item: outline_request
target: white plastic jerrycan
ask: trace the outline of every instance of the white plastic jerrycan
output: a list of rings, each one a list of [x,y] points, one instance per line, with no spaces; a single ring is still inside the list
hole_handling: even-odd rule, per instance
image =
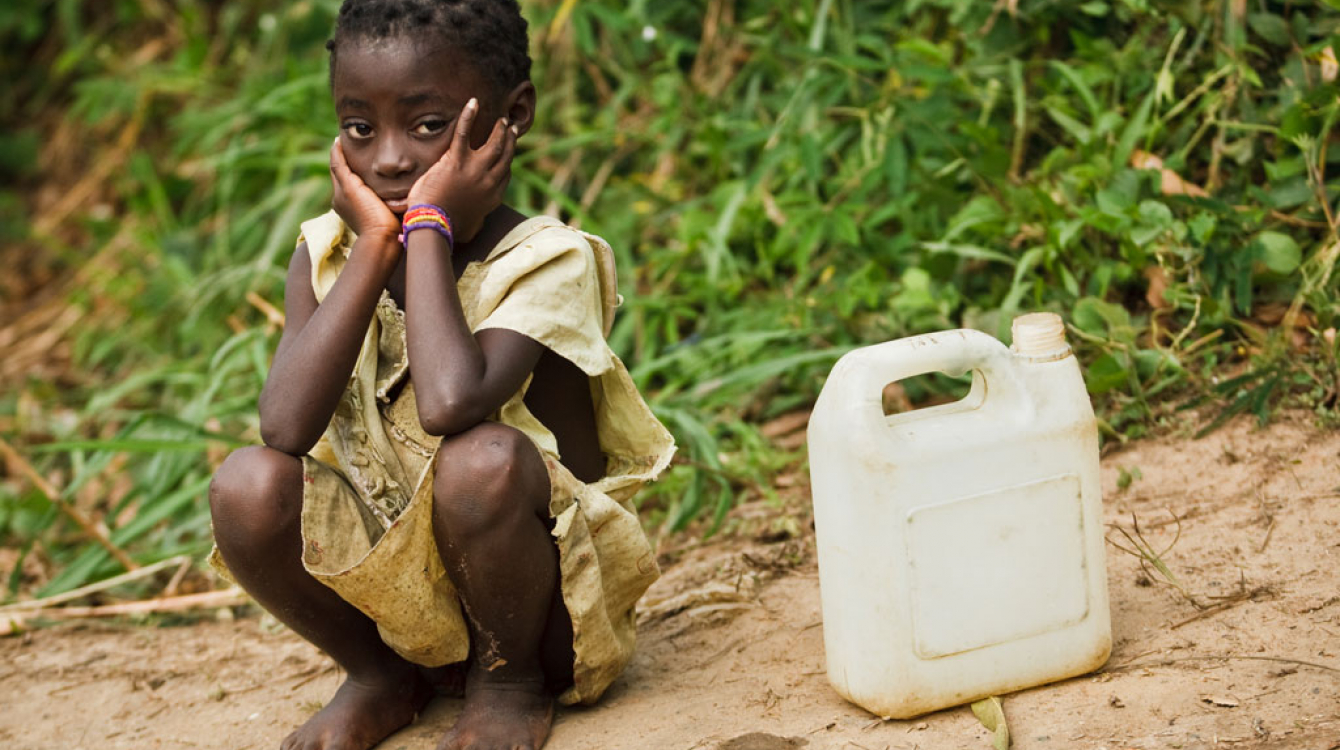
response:
[[[907,338],[849,352],[833,368],[811,416],[808,436],[828,677],[840,695],[884,718],[904,718],[1085,673],[1105,664],[1111,649],[1096,422],[1076,360],[1069,350],[1060,316],[1040,312],[1015,319],[1013,350],[977,330],[954,330]],[[882,391],[889,383],[935,371],[952,374],[973,373],[969,395],[957,402],[889,416],[883,412]]]

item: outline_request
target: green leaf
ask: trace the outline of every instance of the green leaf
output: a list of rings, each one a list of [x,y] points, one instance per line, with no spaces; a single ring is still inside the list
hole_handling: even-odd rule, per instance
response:
[[[1136,142],[1145,135],[1153,103],[1157,95],[1157,89],[1151,88],[1144,98],[1135,114],[1128,123],[1119,140],[1113,155],[1112,163],[1114,168],[1119,169],[1125,166],[1134,147]]]
[[[1057,123],[1082,145],[1087,145],[1093,137],[1089,128],[1067,113],[1056,106],[1043,105],[1047,112]]]
[[[981,224],[992,224],[1003,220],[1005,215],[999,202],[988,195],[980,195],[967,202],[949,221],[949,227],[942,239],[945,242],[951,242],[964,232]]]
[[[1128,381],[1125,367],[1113,354],[1104,354],[1087,367],[1084,374],[1087,388],[1091,395],[1100,395],[1120,387]]]
[[[1127,210],[1135,206],[1140,192],[1140,175],[1136,170],[1126,169],[1117,173],[1106,187],[1097,192],[1096,201],[1098,208],[1104,213],[1115,216],[1123,216]]]
[[[1266,200],[1270,206],[1281,210],[1303,205],[1315,200],[1315,192],[1313,187],[1303,175],[1284,181],[1280,184],[1271,188],[1266,195]]]
[[[1200,213],[1189,220],[1188,225],[1196,242],[1203,244],[1207,241],[1214,231],[1217,223],[1217,219],[1213,214],[1207,213]]]
[[[929,296],[931,288],[931,276],[925,269],[918,267],[909,267],[901,276],[902,294],[924,295]]]
[[[1107,216],[1125,218],[1125,212],[1131,205],[1119,192],[1108,189],[1098,190],[1095,199],[1097,209]]]
[[[103,440],[98,439],[65,441],[34,446],[29,450],[35,453],[63,452],[73,450],[97,450],[148,453],[179,452],[200,452],[206,450],[211,444],[209,440],[175,439],[114,438]],[[243,445],[244,441],[220,436],[219,441],[234,445]]]
[[[952,64],[952,58],[948,50],[929,41],[921,38],[913,38],[897,43],[896,48],[901,52],[905,51],[920,54],[932,62],[948,66]]]
[[[1165,367],[1177,367],[1176,362],[1165,352],[1154,349],[1144,349],[1134,352],[1132,358],[1138,376],[1143,380],[1148,380]]]
[[[1141,221],[1149,225],[1166,228],[1173,223],[1173,214],[1166,204],[1152,200],[1146,200],[1139,202],[1138,213]]]
[[[977,718],[989,731],[993,732],[992,744],[993,750],[1009,750],[1011,740],[1001,701],[998,697],[993,696],[976,702],[971,705],[971,710]]]
[[[1269,13],[1253,13],[1248,16],[1248,24],[1252,31],[1271,44],[1277,46],[1288,46],[1292,41],[1287,22],[1280,16]]]
[[[1142,471],[1137,465],[1136,467],[1120,467],[1117,483],[1118,490],[1126,490],[1135,480],[1143,478]]]
[[[1289,236],[1281,233],[1270,231],[1263,231],[1256,238],[1261,247],[1262,253],[1261,258],[1267,268],[1276,274],[1287,275],[1297,269],[1301,262],[1301,251],[1297,243]]]
[[[1252,289],[1252,272],[1250,259],[1241,265],[1236,276],[1233,280],[1234,302],[1239,312],[1245,315],[1250,315],[1253,306]],[[1257,253],[1261,252],[1258,245]]]
[[[1075,237],[1084,228],[1084,223],[1082,219],[1071,219],[1059,222],[1054,226],[1056,231],[1056,245],[1061,250],[1067,249]]]
[[[955,255],[967,259],[996,261],[1010,265],[1014,265],[1016,259],[1001,252],[975,245],[941,242],[926,242],[920,244],[923,248],[937,254],[943,253]]]
[[[1130,337],[1132,329],[1129,313],[1121,306],[1092,297],[1084,297],[1077,302],[1072,311],[1072,319],[1078,328],[1093,335],[1105,336],[1114,340],[1124,340]]]
[[[1018,305],[1030,285],[1025,278],[1044,257],[1046,248],[1042,247],[1033,247],[1028,249],[1022,254],[1016,267],[1010,290],[1000,305],[1001,311],[1012,312],[1018,309]]]
[[[1162,227],[1145,225],[1141,225],[1132,230],[1129,235],[1130,239],[1138,246],[1143,247],[1167,231]]]
[[[1054,60],[1050,62],[1052,68],[1058,71],[1070,84],[1080,96],[1090,114],[1092,120],[1096,120],[1102,112],[1102,108],[1093,92],[1075,69],[1059,60]]]
[[[819,7],[807,46],[814,52],[822,50],[824,37],[832,2],[830,0],[822,0]]]

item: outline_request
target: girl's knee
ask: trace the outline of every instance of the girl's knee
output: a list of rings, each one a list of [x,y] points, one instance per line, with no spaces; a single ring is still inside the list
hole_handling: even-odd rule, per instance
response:
[[[467,431],[444,440],[438,454],[434,484],[435,515],[450,528],[462,533],[489,527],[522,514],[532,516],[547,512],[549,489],[547,470],[537,448],[523,433],[511,427],[486,421]]]
[[[213,477],[209,490],[210,509],[217,536],[228,537],[240,532],[248,536],[281,528],[296,517],[301,507],[302,466],[300,459],[263,446],[250,446],[239,449],[228,456]]]

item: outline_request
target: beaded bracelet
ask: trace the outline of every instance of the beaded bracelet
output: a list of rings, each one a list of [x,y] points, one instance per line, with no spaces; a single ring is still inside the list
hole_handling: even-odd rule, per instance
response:
[[[430,204],[417,204],[410,207],[404,215],[402,222],[402,231],[400,238],[402,245],[407,245],[409,233],[414,230],[427,228],[436,231],[446,239],[449,249],[454,248],[454,240],[452,224],[450,219],[444,209]]]

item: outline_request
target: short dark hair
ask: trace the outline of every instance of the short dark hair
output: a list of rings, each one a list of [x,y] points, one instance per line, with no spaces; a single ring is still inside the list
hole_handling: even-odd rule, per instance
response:
[[[338,47],[349,41],[379,40],[405,35],[434,34],[451,48],[464,54],[478,72],[504,92],[530,79],[531,59],[528,52],[528,27],[516,0],[344,0],[339,11],[334,36],[326,45],[331,54],[330,66],[333,74]]]

